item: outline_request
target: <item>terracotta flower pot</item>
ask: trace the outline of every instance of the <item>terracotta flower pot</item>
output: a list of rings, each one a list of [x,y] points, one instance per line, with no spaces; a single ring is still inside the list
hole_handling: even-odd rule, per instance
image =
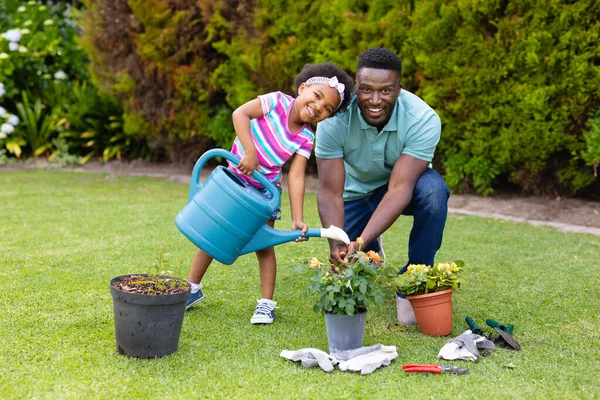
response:
[[[452,295],[453,289],[448,289],[443,291],[406,297],[410,302],[414,312],[417,323],[422,333],[429,336],[444,336],[449,335],[452,331],[453,320],[452,299]]]

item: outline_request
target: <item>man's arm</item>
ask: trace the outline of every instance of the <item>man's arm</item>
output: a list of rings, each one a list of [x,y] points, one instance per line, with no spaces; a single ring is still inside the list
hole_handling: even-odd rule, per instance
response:
[[[428,161],[421,160],[406,154],[402,154],[396,162],[391,174],[387,192],[378,206],[361,235],[365,247],[369,244],[385,231],[394,223],[411,201],[415,185],[418,179],[427,169],[429,165]],[[348,250],[352,251],[351,247],[355,247],[353,242]]]
[[[345,180],[345,170],[344,163],[342,158],[327,159],[317,158],[317,162],[319,182],[319,186],[317,198],[319,215],[323,227],[327,228],[332,225],[343,228],[344,224],[344,205],[343,196]],[[329,239],[330,249],[330,260],[335,266],[341,263],[346,259],[347,247],[343,242],[335,240]]]

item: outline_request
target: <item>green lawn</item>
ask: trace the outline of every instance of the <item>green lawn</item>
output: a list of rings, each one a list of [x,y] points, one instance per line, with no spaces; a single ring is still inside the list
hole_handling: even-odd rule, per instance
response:
[[[600,314],[600,236],[559,232],[552,228],[466,216],[450,215],[438,261],[465,260],[464,285],[454,295],[454,337],[467,328],[463,318],[468,314],[483,327],[486,317],[513,324],[523,351],[498,350],[478,363],[454,362],[471,370],[465,375],[404,374],[403,363],[436,363],[437,352],[449,338],[426,337],[415,327],[396,327],[394,297],[391,291],[383,309],[369,310],[364,345],[379,343],[398,346],[399,357],[389,366],[366,376],[337,370],[329,375],[318,369],[305,369],[278,356],[281,350],[313,347],[328,350],[323,317],[311,311],[312,300],[300,297],[311,273],[295,266],[313,256],[326,260],[328,253],[327,241],[320,239],[278,246],[277,320],[271,326],[254,326],[248,323],[260,293],[255,255],[242,256],[232,265],[213,264],[205,279],[205,301],[186,314],[178,352],[160,359],[132,359],[116,353],[109,280],[117,275],[147,271],[157,251],[168,252],[173,259],[184,259],[184,266],[178,275],[185,277],[195,248],[174,226],[173,219],[187,201],[188,186],[149,178],[131,178],[89,173],[36,171],[32,172],[0,172],[0,282],[0,398],[84,399],[153,398],[321,399],[364,398],[383,399],[406,398],[599,398]],[[411,219],[403,216],[384,237],[388,262],[400,265],[406,261],[406,245]],[[305,205],[309,226],[319,226],[315,196],[308,194]],[[290,229],[288,199],[283,195],[284,218],[278,228]]]

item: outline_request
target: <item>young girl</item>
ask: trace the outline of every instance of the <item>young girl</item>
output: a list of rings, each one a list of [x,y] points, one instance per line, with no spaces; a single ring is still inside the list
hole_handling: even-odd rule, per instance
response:
[[[280,92],[265,94],[244,104],[234,111],[232,115],[236,137],[231,152],[242,159],[237,166],[229,161],[229,168],[243,181],[256,188],[268,198],[273,196],[250,176],[256,168],[281,190],[280,182],[282,166],[291,159],[288,181],[293,230],[301,229],[303,234],[309,229],[303,219],[304,179],[305,168],[314,143],[314,134],[310,125],[315,124],[346,108],[349,103],[353,84],[351,77],[340,68],[331,63],[306,64],[295,80],[298,96],[295,98]],[[251,319],[252,324],[271,324],[275,317],[274,309],[277,303],[273,299],[276,274],[276,259],[274,249],[270,247],[256,252],[258,260],[262,296]],[[192,293],[186,305],[186,309],[203,300],[201,281],[213,258],[198,248],[187,277],[192,286]],[[280,208],[271,217],[267,224],[273,228],[275,220],[281,219]]]

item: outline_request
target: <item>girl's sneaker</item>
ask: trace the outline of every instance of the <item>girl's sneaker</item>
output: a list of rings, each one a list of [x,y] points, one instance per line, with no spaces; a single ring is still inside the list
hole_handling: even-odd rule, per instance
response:
[[[250,321],[253,324],[268,324],[272,323],[275,317],[274,308],[275,310],[277,302],[267,299],[260,299],[262,300],[257,300],[257,304],[255,312]]]
[[[201,289],[199,289],[197,293],[192,293],[187,301],[186,306],[186,311],[194,305],[200,302],[204,299],[204,296]]]

